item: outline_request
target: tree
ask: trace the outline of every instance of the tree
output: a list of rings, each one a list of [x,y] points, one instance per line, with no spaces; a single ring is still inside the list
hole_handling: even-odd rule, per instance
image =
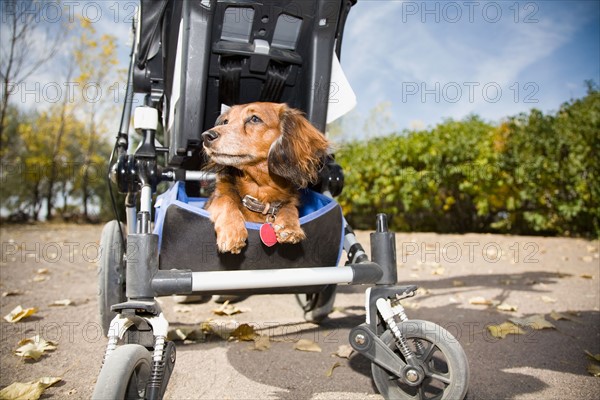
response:
[[[92,174],[105,164],[106,156],[99,151],[101,147],[101,137],[100,133],[106,129],[99,117],[110,106],[110,102],[106,101],[110,96],[102,95],[108,93],[108,87],[118,61],[116,57],[116,37],[106,34],[99,37],[95,29],[88,19],[81,17],[79,20],[81,33],[80,40],[74,51],[75,58],[79,73],[76,81],[81,89],[82,98],[87,119],[86,127],[87,135],[82,141],[84,152],[79,186],[82,195],[83,211],[84,218],[89,220],[89,204],[94,195],[94,186],[91,181]]]
[[[43,23],[42,12],[44,2],[36,0],[3,0],[0,10],[2,23],[8,26],[8,35],[1,40],[0,53],[0,77],[3,91],[0,101],[0,146],[4,149],[8,145],[9,137],[5,135],[5,123],[11,94],[54,55],[66,32],[62,29],[50,29],[51,27]],[[35,45],[41,38],[45,38],[48,43],[41,49]]]

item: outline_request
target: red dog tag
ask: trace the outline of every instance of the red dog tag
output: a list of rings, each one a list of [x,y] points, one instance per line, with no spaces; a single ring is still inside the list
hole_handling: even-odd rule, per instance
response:
[[[261,241],[267,246],[270,247],[274,246],[277,242],[277,237],[275,231],[271,223],[265,223],[260,227],[260,231],[259,232]]]

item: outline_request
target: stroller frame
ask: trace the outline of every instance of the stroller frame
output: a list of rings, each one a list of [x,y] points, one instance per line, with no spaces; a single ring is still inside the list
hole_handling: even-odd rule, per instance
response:
[[[366,291],[366,321],[350,331],[349,340],[354,349],[372,361],[375,384],[386,399],[414,389],[420,397],[427,382],[436,379],[443,383],[442,398],[463,398],[468,387],[468,366],[463,350],[450,333],[428,321],[409,320],[399,300],[415,295],[417,286],[397,286],[395,235],[387,229],[386,215],[377,214],[377,230],[371,234],[371,261],[346,222],[343,245],[349,260],[345,266],[329,266],[228,271],[195,271],[159,267],[158,235],[152,233],[152,197],[158,183],[165,181],[207,182],[215,177],[199,170],[195,164],[201,152],[200,134],[207,128],[216,104],[232,100],[228,93],[211,93],[211,58],[246,57],[255,64],[255,70],[238,69],[233,75],[253,77],[264,67],[265,44],[255,38],[254,43],[214,41],[214,24],[221,32],[221,39],[243,34],[237,31],[224,34],[224,30],[231,28],[223,18],[228,7],[252,8],[258,15],[264,5],[240,0],[214,1],[185,1],[172,7],[165,1],[152,3],[142,0],[141,22],[132,50],[125,104],[115,147],[116,163],[111,162],[111,179],[126,196],[127,240],[118,221],[106,225],[102,245],[112,247],[101,256],[100,309],[101,317],[117,313],[105,329],[108,339],[103,365],[92,398],[136,398],[159,399],[163,397],[176,360],[175,345],[167,340],[169,324],[155,298],[160,296],[196,294],[216,294],[240,291],[262,293],[272,288],[325,286],[322,291],[315,293],[305,311],[311,312],[310,319],[319,321],[332,310],[336,284],[371,285]],[[289,76],[279,79],[279,88],[269,94],[279,100],[285,92],[297,98],[298,85],[306,81],[314,87],[329,87],[331,58],[337,40],[336,54],[338,58],[345,19],[355,0],[314,0],[311,4],[315,24],[323,27],[312,37],[314,45],[307,50],[312,56],[308,74],[300,76],[292,87],[286,87]],[[320,93],[312,89],[298,104],[317,128],[324,132],[327,106],[319,103]],[[331,158],[319,185],[320,192],[330,196],[341,191],[342,171]],[[128,135],[134,92],[145,93],[145,107],[136,108],[134,126],[143,139],[134,153],[128,152]],[[280,64],[287,62],[290,70],[298,66],[297,53],[288,49],[268,51],[268,57]],[[160,111],[167,112],[174,107],[175,113],[163,117],[163,121],[169,118],[167,136],[169,147],[157,146],[155,142]],[[175,85],[166,79],[177,67],[181,75],[180,96],[177,104],[169,104]],[[170,46],[183,45],[180,59],[175,61],[172,54],[164,59],[158,56],[161,44]],[[445,357],[449,369],[445,372],[436,371],[429,357],[438,349]],[[166,37],[164,25],[170,20],[181,21],[179,38]],[[283,0],[267,3],[272,7],[285,10],[294,0]],[[256,87],[251,85],[249,90],[241,89],[238,102],[256,94]],[[306,9],[308,2],[301,2],[301,17],[310,19]],[[200,74],[195,75],[191,60],[200,60]],[[167,156],[167,166],[157,165],[160,154]],[[218,80],[225,82],[230,78],[221,71]],[[335,18],[320,16],[330,12],[333,4]],[[194,41],[204,46],[189,46]],[[271,18],[264,15],[263,24]],[[117,253],[117,259],[108,257]]]

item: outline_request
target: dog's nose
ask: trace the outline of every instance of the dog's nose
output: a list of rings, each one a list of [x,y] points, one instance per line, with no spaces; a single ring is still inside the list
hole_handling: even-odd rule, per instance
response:
[[[202,134],[203,140],[205,145],[208,146],[217,139],[218,139],[219,135],[218,132],[217,132],[213,130],[209,130],[203,133]]]

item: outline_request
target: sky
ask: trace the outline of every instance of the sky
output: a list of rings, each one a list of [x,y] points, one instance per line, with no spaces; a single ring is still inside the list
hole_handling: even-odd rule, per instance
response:
[[[362,123],[377,104],[381,104],[391,132],[414,128],[432,127],[447,118],[460,119],[474,113],[491,122],[535,108],[548,112],[556,111],[564,101],[585,96],[585,80],[591,79],[600,84],[600,1],[422,1],[360,0],[349,14],[342,50],[341,63],[357,95],[358,103],[354,114],[344,126],[352,138],[390,133],[386,132],[366,132]]]
[[[343,139],[362,139],[410,129],[430,128],[448,118],[460,119],[475,113],[490,123],[535,108],[548,112],[556,111],[563,102],[586,95],[584,81],[590,79],[600,84],[600,0],[542,1],[431,1],[359,0],[350,13],[346,25],[342,49],[341,64],[358,99],[356,108],[342,119]],[[131,40],[129,35],[131,20],[137,1],[70,1],[68,10],[63,12],[63,19],[81,13],[91,19],[99,33],[111,33],[119,38],[118,54],[121,68],[127,68]],[[45,84],[59,81],[68,53],[65,47],[51,62],[31,77],[28,83],[29,94],[20,93],[22,105],[41,104],[48,93],[42,92]],[[116,82],[112,92],[103,94],[122,101],[126,82]],[[41,101],[32,101],[35,82],[41,85]],[[42,16],[43,22],[52,23],[54,17],[49,8]],[[36,45],[44,47],[44,38],[40,37]],[[2,24],[0,31],[4,37],[6,24]]]

